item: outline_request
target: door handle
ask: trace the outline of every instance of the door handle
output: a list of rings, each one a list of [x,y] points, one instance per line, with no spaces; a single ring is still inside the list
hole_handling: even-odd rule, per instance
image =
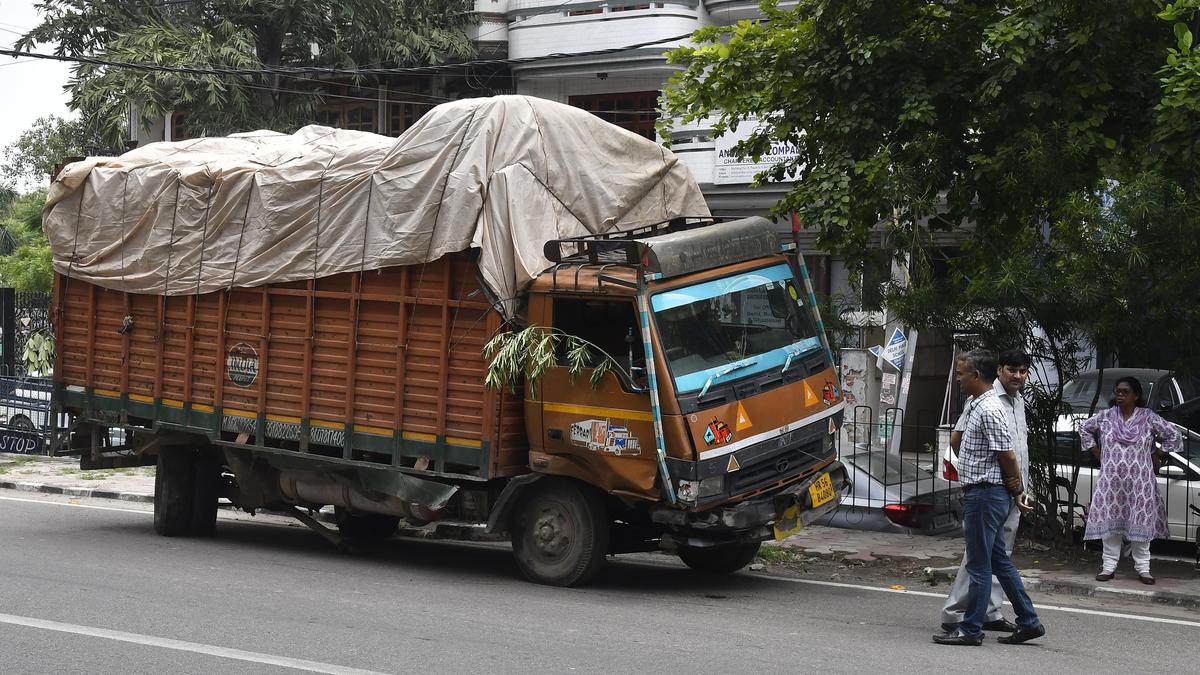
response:
[[[562,441],[563,437],[563,432],[561,429],[551,428],[547,430],[547,435],[550,440]]]

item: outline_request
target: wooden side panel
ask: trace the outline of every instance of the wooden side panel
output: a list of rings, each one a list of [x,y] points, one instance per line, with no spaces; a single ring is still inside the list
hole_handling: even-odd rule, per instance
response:
[[[500,319],[487,302],[477,280],[475,264],[464,254],[454,254],[429,264],[345,274],[308,281],[254,288],[239,288],[198,296],[127,295],[62,277],[57,278],[59,373],[62,384],[128,392],[154,398],[176,408],[181,402],[222,408],[226,414],[259,416],[285,422],[307,419],[315,426],[352,427],[390,442],[393,437],[463,448],[487,446],[489,453],[481,469],[489,475],[510,475],[527,470],[528,443],[525,439],[521,396],[484,390],[486,363],[480,350],[500,327]],[[235,349],[259,355],[258,373],[252,382],[234,382],[229,376],[226,359]],[[121,333],[127,315],[134,317],[131,327]]]

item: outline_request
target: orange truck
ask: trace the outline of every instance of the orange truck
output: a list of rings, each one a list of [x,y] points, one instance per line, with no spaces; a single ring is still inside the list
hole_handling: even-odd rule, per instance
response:
[[[298,232],[267,220],[286,210],[265,196],[246,199],[245,213],[224,207],[219,191],[244,196],[236,169],[213,170],[220,147],[200,142],[190,152],[204,155],[205,174],[188,174],[178,147],[69,166],[54,184],[44,220],[56,255],[54,401],[74,421],[58,453],[79,455],[84,468],[156,464],[154,528],[167,537],[212,535],[221,499],[240,509],[288,511],[330,541],[392,535],[400,526],[468,538],[510,538],[519,569],[531,580],[557,586],[587,582],[611,554],[667,549],[698,570],[730,573],[750,563],[763,540],[781,538],[835,508],[848,481],[832,445],[845,407],[803,262],[762,217],[723,221],[704,216],[610,222],[604,231],[554,230],[571,236],[511,235],[522,260],[537,258],[526,280],[517,275],[509,296],[489,263],[498,257],[488,243],[444,251],[431,244],[418,263],[376,264],[391,234],[368,231],[348,263],[312,255],[312,266],[296,265],[283,238]],[[496,335],[529,327],[580,338],[616,365],[593,382],[587,367],[575,378],[561,349],[534,380],[514,390],[484,386],[490,364],[482,349]],[[545,127],[562,114],[593,139],[617,134],[612,156],[628,158],[647,143],[676,171],[679,166],[656,145],[557,108],[506,99],[508,117],[530,108]],[[566,206],[576,205],[548,172],[527,185],[510,176],[507,191],[518,195],[502,212],[539,202],[527,189],[551,189]],[[647,192],[630,182],[634,194],[658,200],[653,208],[623,201],[634,219],[679,206],[662,184]],[[283,163],[322,162],[320,151],[290,153],[272,136],[250,139]],[[143,189],[154,198],[119,218],[103,214],[114,190],[129,195]],[[271,184],[257,159],[245,185],[312,191],[300,178]],[[426,147],[422,133],[453,134],[456,114],[397,142]],[[359,183],[330,187],[327,172],[315,188],[348,204]],[[467,172],[457,166],[442,173],[444,194]],[[354,143],[376,143],[365,135],[336,138],[335,155]],[[396,150],[370,156],[374,177]],[[331,506],[336,531],[310,515]],[[367,180],[367,200],[384,201],[385,189]],[[346,237],[344,228],[317,228],[327,242]],[[161,184],[148,167],[175,162]],[[485,173],[476,178],[496,195],[498,176]],[[350,217],[385,224],[368,207]],[[231,232],[238,232],[237,253],[221,248]],[[171,190],[192,191],[199,208]],[[120,274],[106,272],[105,264],[120,259]]]

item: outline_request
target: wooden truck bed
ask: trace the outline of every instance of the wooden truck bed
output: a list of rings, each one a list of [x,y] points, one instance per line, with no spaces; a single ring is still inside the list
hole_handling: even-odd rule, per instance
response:
[[[63,406],[87,419],[206,434],[212,440],[281,451],[315,454],[487,478],[526,472],[528,445],[525,435],[521,396],[483,388],[486,365],[480,349],[501,326],[501,318],[486,301],[469,254],[458,252],[431,263],[198,295],[164,296],[116,292],[59,274],[55,284],[56,382]]]

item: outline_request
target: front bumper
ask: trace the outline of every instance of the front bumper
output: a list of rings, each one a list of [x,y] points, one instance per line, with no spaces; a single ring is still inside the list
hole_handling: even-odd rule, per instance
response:
[[[834,461],[805,479],[787,487],[780,492],[700,512],[684,511],[663,506],[655,507],[650,514],[652,521],[670,528],[671,532],[663,536],[664,542],[695,547],[717,546],[726,544],[770,539],[774,537],[773,525],[786,509],[794,505],[799,507],[801,524],[806,525],[833,511],[838,505],[849,484],[847,471],[840,461]],[[836,496],[817,507],[813,507],[809,488],[825,474],[829,474]]]

